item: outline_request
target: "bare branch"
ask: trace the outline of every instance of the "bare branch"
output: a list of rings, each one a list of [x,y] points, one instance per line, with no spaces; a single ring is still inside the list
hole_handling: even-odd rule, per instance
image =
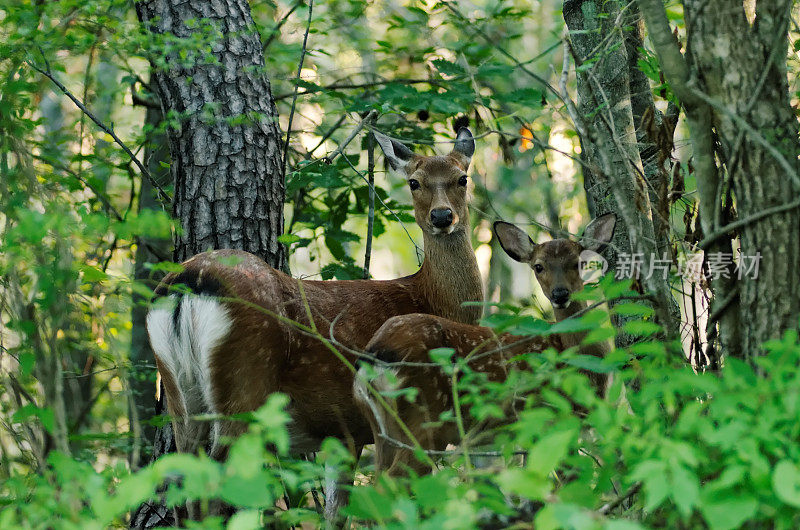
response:
[[[299,82],[307,48],[307,42],[312,18],[313,4],[313,0],[309,0],[308,9],[308,16],[297,73],[297,82],[295,86],[290,113],[289,115],[283,156],[282,169],[285,177],[287,170],[287,166],[292,124],[295,112],[298,93]]]
[[[377,115],[377,111],[373,109],[364,117],[348,136],[339,146],[335,151],[323,159],[326,164],[331,164],[336,159],[363,128],[374,120]]]

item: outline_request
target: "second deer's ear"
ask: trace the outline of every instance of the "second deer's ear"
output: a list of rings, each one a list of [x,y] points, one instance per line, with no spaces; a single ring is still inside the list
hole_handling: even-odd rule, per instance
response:
[[[615,231],[616,221],[616,215],[613,213],[607,213],[596,218],[587,226],[581,239],[581,244],[585,249],[597,252],[602,252],[613,237]]]
[[[391,167],[397,171],[403,171],[414,156],[413,152],[403,144],[384,135],[374,130],[373,134]]]
[[[504,251],[513,259],[520,262],[527,263],[531,260],[535,246],[535,244],[529,236],[522,230],[513,224],[501,221],[496,221],[493,226],[494,232]]]

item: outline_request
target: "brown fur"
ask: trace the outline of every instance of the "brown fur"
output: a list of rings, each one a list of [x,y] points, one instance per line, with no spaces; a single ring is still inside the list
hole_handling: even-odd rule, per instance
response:
[[[485,373],[491,382],[504,382],[511,369],[525,369],[512,359],[527,352],[541,352],[550,347],[563,348],[558,337],[519,337],[507,333],[498,335],[488,328],[458,323],[432,315],[415,314],[390,318],[379,330],[367,346],[369,352],[382,352],[389,362],[414,363],[431,363],[429,350],[446,346],[454,349],[456,358],[477,357],[470,365],[472,370]],[[386,368],[396,373],[398,388],[417,388],[419,392],[413,403],[404,398],[385,398],[424,449],[443,450],[450,443],[457,443],[459,435],[454,422],[439,423],[440,414],[454,407],[451,378],[439,366],[410,366],[401,364]],[[427,465],[416,458],[410,450],[399,448],[381,436],[381,422],[386,430],[386,436],[410,446],[412,442],[396,422],[380,410],[376,415],[369,400],[356,398],[370,424],[376,448],[376,467],[393,475],[403,474],[409,468],[420,474],[428,470]],[[475,426],[466,408],[462,414],[466,429],[478,428],[482,430],[504,422],[494,421]],[[392,384],[387,381],[375,382],[378,390],[388,390]],[[513,416],[513,410],[509,410],[507,416]],[[486,353],[506,347],[494,353]]]
[[[353,373],[317,338],[304,334],[280,317],[311,326],[301,295],[300,281],[274,269],[255,256],[237,250],[219,250],[200,254],[183,263],[183,272],[166,276],[157,292],[167,294],[174,283],[192,284],[201,294],[203,286],[211,286],[232,319],[231,332],[211,354],[210,375],[214,412],[227,415],[251,411],[263,404],[271,393],[282,392],[289,396],[290,434],[293,451],[304,452],[316,450],[327,435],[343,438],[356,452],[371,439],[370,428],[352,399]],[[448,156],[412,157],[405,171],[420,182],[422,187],[412,193],[416,217],[424,232],[425,258],[421,269],[414,275],[390,281],[302,281],[302,287],[312,315],[313,325],[326,338],[331,330],[336,341],[349,348],[362,350],[383,322],[393,316],[419,312],[436,314],[462,322],[474,323],[480,315],[481,307],[461,307],[462,302],[483,300],[481,282],[468,231],[467,189],[458,182],[467,169],[469,157],[455,151]],[[176,382],[160,362],[170,414],[182,416]],[[455,220],[447,230],[431,226],[430,209],[451,208]],[[222,437],[237,437],[245,427],[244,423],[229,421],[220,423]],[[178,448],[197,448],[198,441],[178,440]],[[176,438],[198,434],[176,428]],[[223,459],[226,449],[218,446],[212,456]],[[342,351],[351,364],[356,361],[355,355]]]
[[[559,336],[525,338],[504,334],[497,337],[491,329],[451,321],[430,315],[406,315],[389,319],[378,331],[367,346],[367,351],[388,362],[401,362],[394,367],[381,368],[395,372],[398,388],[419,388],[419,394],[414,404],[405,399],[387,399],[388,403],[424,449],[442,450],[450,443],[458,443],[459,435],[453,422],[438,424],[439,417],[444,411],[453,409],[451,380],[438,366],[418,367],[401,364],[412,362],[430,362],[429,350],[448,346],[455,350],[455,356],[461,358],[503,346],[511,346],[506,350],[481,358],[472,365],[473,370],[487,374],[489,381],[504,381],[510,369],[525,369],[510,361],[514,357],[525,352],[541,352],[550,347],[561,351],[577,345],[581,353],[604,357],[610,350],[610,344],[603,342],[585,346],[580,344],[587,333],[564,334]],[[529,264],[548,299],[556,288],[567,289],[571,294],[584,289],[578,266],[579,254],[589,248],[600,250],[613,236],[615,219],[603,216],[588,226],[586,233],[592,240],[592,247],[565,239],[557,239],[537,245],[520,229],[507,223],[495,224],[495,231],[504,250],[515,260]],[[410,450],[398,447],[385,437],[410,445],[411,440],[385,410],[381,409],[368,393],[362,374],[355,384],[358,405],[370,423],[376,448],[376,468],[393,476],[411,469],[418,473],[426,471],[427,466],[416,458]],[[585,302],[570,301],[563,309],[553,303],[556,320],[561,321],[585,308]],[[598,394],[602,394],[606,385],[606,375],[586,371]],[[395,385],[384,374],[372,383],[378,392],[392,390]],[[469,422],[469,414],[463,414],[464,421]]]

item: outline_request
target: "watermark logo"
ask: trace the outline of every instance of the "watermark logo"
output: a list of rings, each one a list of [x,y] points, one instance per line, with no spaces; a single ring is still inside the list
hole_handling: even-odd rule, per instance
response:
[[[616,280],[629,279],[648,279],[656,277],[666,280],[673,274],[685,280],[696,283],[705,280],[724,278],[744,278],[757,279],[759,274],[759,267],[762,256],[759,251],[754,255],[738,254],[737,258],[731,253],[725,253],[717,252],[705,254],[701,251],[684,253],[674,260],[666,253],[661,256],[651,255],[649,260],[645,260],[644,254],[638,253],[619,253],[614,273]],[[603,272],[608,267],[602,257],[592,252],[604,263]],[[584,277],[584,269],[581,265],[581,276]]]
[[[599,281],[608,269],[608,262],[603,256],[596,252],[589,250],[585,250],[580,253],[578,263],[579,273],[581,278],[584,283],[594,283]]]

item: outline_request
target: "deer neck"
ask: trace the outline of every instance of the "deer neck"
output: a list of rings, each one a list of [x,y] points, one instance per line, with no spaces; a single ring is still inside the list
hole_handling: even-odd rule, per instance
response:
[[[420,290],[434,314],[465,323],[475,323],[480,317],[482,310],[480,306],[461,307],[462,303],[468,301],[483,302],[482,281],[468,232],[464,230],[458,230],[449,235],[431,235],[424,232],[424,259],[421,269],[414,277]]]
[[[554,307],[554,315],[557,322],[559,322],[573,316],[583,310],[587,308],[587,304],[582,301],[571,301],[567,307],[559,309]],[[561,334],[561,341],[564,347],[567,348],[575,346],[579,346],[586,335],[586,332],[579,332],[575,333]]]

